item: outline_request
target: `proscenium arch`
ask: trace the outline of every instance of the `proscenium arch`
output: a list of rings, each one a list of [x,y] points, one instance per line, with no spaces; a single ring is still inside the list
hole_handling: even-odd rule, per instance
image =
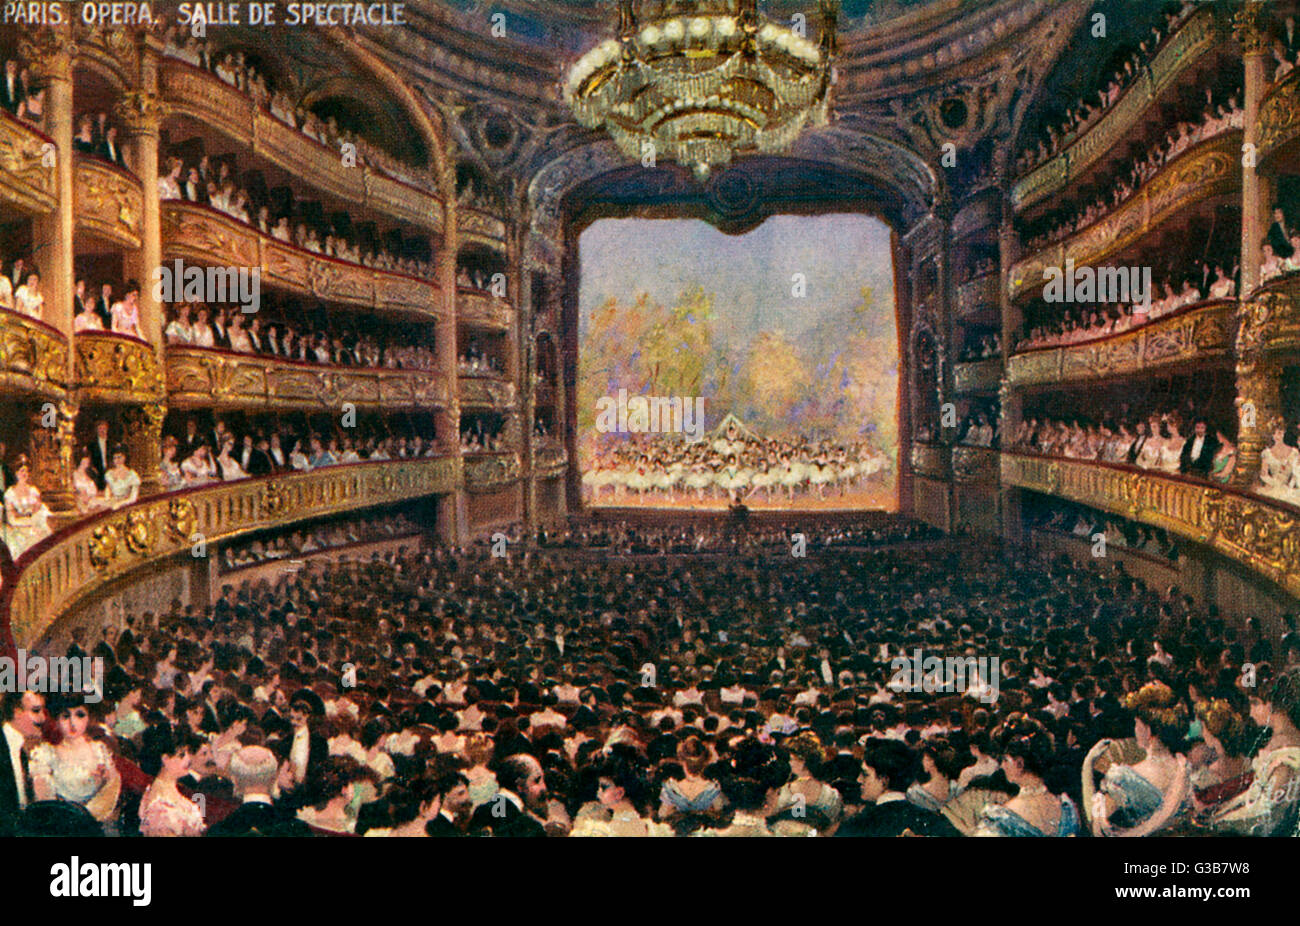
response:
[[[558,273],[562,284],[560,323],[560,370],[565,385],[564,440],[570,461],[577,461],[578,292],[581,283],[577,239],[589,224],[606,217],[700,218],[727,234],[742,234],[774,215],[817,215],[835,213],[860,213],[883,221],[893,231],[891,249],[896,282],[904,257],[900,233],[932,210],[938,181],[927,165],[913,154],[894,165],[895,171],[866,170],[864,164],[793,157],[744,159],[702,186],[685,170],[676,166],[646,169],[628,163],[609,142],[576,148],[538,173],[529,188],[530,222],[524,257],[530,267]],[[903,386],[911,358],[900,351],[899,410],[900,454],[905,453],[910,436],[902,433],[911,416],[912,391]],[[736,174],[759,186],[751,194],[751,208],[729,212],[728,185],[745,186]],[[580,473],[572,465],[565,476],[569,511],[581,509]],[[901,337],[909,328],[910,309],[895,282],[895,323]],[[898,182],[898,166],[929,182],[905,185]],[[816,180],[817,192],[800,191],[801,186],[822,177],[834,178],[839,186]],[[900,482],[900,506],[906,496]]]

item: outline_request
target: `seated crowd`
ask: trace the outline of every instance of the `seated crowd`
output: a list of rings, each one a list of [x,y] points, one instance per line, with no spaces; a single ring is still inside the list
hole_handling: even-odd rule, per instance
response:
[[[975,362],[986,359],[997,358],[1001,356],[1001,342],[1000,335],[996,332],[967,335],[965,347],[960,356],[959,362]]]
[[[332,337],[327,329],[336,330],[336,323],[321,306],[310,317],[296,304],[246,314],[240,307],[216,306],[215,314],[207,304],[182,302],[175,305],[163,334],[168,344],[189,347],[214,348],[314,364],[428,371],[436,369],[437,356],[433,346],[417,343],[420,337],[412,334],[409,326],[385,325],[374,319],[367,319],[363,334],[349,328]]]
[[[313,253],[370,268],[432,280],[436,272],[435,262],[426,247],[418,255],[419,241],[412,239],[394,250],[378,239],[371,227],[310,215],[304,205],[284,196],[276,197],[262,184],[237,182],[233,155],[214,159],[205,153],[188,163],[182,157],[173,155],[167,159],[165,171],[156,181],[161,200],[186,201],[206,205],[279,241]]]
[[[294,471],[309,472],[318,468],[344,464],[433,457],[443,452],[436,440],[413,430],[408,434],[394,434],[387,424],[324,433],[313,430],[306,423],[277,417],[265,422],[251,422],[236,433],[223,418],[217,418],[211,430],[202,429],[194,417],[186,419],[183,433],[164,434],[160,468],[164,487],[168,490]]]
[[[1179,411],[1152,411],[1147,415],[1135,413],[1090,420],[1086,418],[1056,419],[1026,414],[1018,428],[1009,450],[1084,460],[1094,460],[1175,475],[1187,476],[1226,484],[1231,481],[1236,466],[1237,448],[1220,424],[1212,428],[1208,417],[1193,416],[1191,431],[1185,435],[1183,417]],[[1287,504],[1300,506],[1300,423],[1279,416],[1267,423],[1268,444],[1261,451],[1258,479],[1251,491]]]
[[[335,523],[321,523],[298,529],[287,529],[230,544],[223,549],[220,559],[223,573],[272,561],[296,558],[360,543],[403,537],[413,537],[419,533],[418,524],[405,514],[397,513],[389,515],[358,519],[351,518],[341,519]]]
[[[460,432],[460,448],[463,453],[496,453],[507,449],[505,443],[501,422],[478,416],[462,417]]]
[[[93,646],[77,628],[67,655],[97,654],[107,665],[104,701],[15,691],[3,703],[32,776],[14,780],[24,810],[2,823],[17,832],[97,831],[155,836],[891,836],[1140,836],[1169,833],[1293,835],[1300,798],[1300,637],[1292,630],[1277,640],[1252,618],[1231,622],[1171,588],[1159,595],[1111,564],[1080,563],[1021,547],[958,538],[912,547],[726,557],[701,570],[691,559],[664,554],[642,562],[634,581],[622,559],[594,549],[530,550],[494,558],[487,543],[467,549],[400,550],[361,562],[309,563],[299,572],[227,586],[211,606],[173,604],[100,627]],[[902,668],[916,652],[970,657],[970,670]]]
[[[1281,276],[1300,271],[1300,229],[1293,226],[1288,220],[1287,216],[1296,212],[1298,204],[1288,190],[1288,195],[1281,196],[1275,204],[1267,234],[1261,246],[1261,263],[1258,281],[1262,284]]]
[[[1124,91],[1135,82],[1160,49],[1162,43],[1188,19],[1198,6],[1190,0],[1184,0],[1179,4],[1164,11],[1164,25],[1153,26],[1149,36],[1139,42],[1137,47],[1103,86],[1090,97],[1077,99],[1069,109],[1063,123],[1048,125],[1035,145],[1019,155],[1016,161],[1016,173],[1024,173],[1053,157],[1084,133],[1118,102]]]
[[[0,275],[0,307],[14,311],[37,320],[42,320],[45,298],[40,287],[40,275],[37,267],[21,257],[17,257]],[[0,257],[0,267],[4,267],[4,261]]]
[[[1240,88],[1226,96],[1224,102],[1216,104],[1214,91],[1205,88],[1206,104],[1200,117],[1191,121],[1179,121],[1161,141],[1152,146],[1145,157],[1132,159],[1109,185],[1109,194],[1102,193],[1086,204],[1047,216],[1035,225],[1044,229],[1040,232],[1026,235],[1026,249],[1032,251],[1063,240],[1123,205],[1165,166],[1187,150],[1224,132],[1243,129],[1245,114],[1239,103],[1243,96]]]
[[[1177,561],[1179,553],[1177,538],[1162,529],[1123,518],[1084,505],[1052,499],[1035,510],[1030,505],[1025,513],[1026,525],[1037,530],[1069,535],[1095,545],[1098,534],[1103,538],[1107,547],[1115,547]]]
[[[465,350],[458,359],[458,371],[460,375],[477,375],[498,376],[504,374],[504,365],[496,356],[484,351],[476,341],[471,338]]]
[[[29,123],[39,130],[45,128],[44,109],[46,83],[36,78],[27,64],[18,58],[6,58],[3,67],[3,76],[0,80],[0,107],[18,119]]]
[[[1235,260],[1226,258],[1219,262],[1200,262],[1198,271],[1182,277],[1169,277],[1153,282],[1150,305],[1135,301],[1106,303],[1038,303],[1037,308],[1022,326],[1024,335],[1016,344],[1016,351],[1081,343],[1122,333],[1204,301],[1236,298],[1238,270]],[[1231,272],[1224,269],[1231,264]]]
[[[979,447],[996,448],[999,440],[1000,416],[996,402],[983,401],[975,403],[974,408],[966,415],[961,428],[960,444]]]
[[[343,143],[354,144],[358,162],[409,185],[424,187],[431,183],[385,150],[349,129],[339,126],[335,117],[321,118],[309,109],[296,103],[289,87],[275,87],[267,74],[260,73],[244,51],[210,53],[207,41],[191,34],[182,40],[182,28],[163,17],[157,17],[163,32],[163,54],[214,74],[218,79],[244,93],[260,108],[282,123],[323,145],[339,150]]]

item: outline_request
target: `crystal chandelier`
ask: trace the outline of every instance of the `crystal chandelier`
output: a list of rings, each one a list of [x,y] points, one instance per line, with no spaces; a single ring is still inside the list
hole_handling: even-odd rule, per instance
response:
[[[645,162],[662,155],[690,167],[701,181],[715,169],[729,164],[736,153],[785,153],[806,125],[826,123],[838,8],[837,0],[819,0],[823,26],[820,43],[812,42],[794,30],[771,22],[759,14],[756,0],[658,0],[655,14],[640,23],[632,0],[619,0],[619,37],[602,42],[572,65],[563,92],[579,123],[590,128],[605,127],[624,156]]]

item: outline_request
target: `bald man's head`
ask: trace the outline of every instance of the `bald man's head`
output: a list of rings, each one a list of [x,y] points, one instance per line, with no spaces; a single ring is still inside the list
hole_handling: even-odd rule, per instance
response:
[[[275,786],[278,770],[278,763],[274,754],[268,749],[262,746],[246,746],[238,751],[231,759],[229,765],[229,772],[233,781],[235,792],[242,797],[251,794],[262,794],[271,795]]]

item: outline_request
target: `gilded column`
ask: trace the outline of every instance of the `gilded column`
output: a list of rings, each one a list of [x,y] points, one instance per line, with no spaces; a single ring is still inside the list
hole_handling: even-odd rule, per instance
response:
[[[1294,314],[1294,308],[1289,298],[1278,293],[1267,292],[1239,304],[1236,347],[1236,374],[1238,426],[1237,457],[1231,484],[1246,489],[1257,482],[1262,449],[1271,443],[1275,420],[1280,420],[1282,369],[1277,357],[1269,354],[1265,349],[1271,333],[1280,317]]]
[[[438,276],[443,302],[435,330],[436,351],[438,356],[438,367],[447,382],[447,404],[436,420],[439,438],[449,454],[459,455],[460,402],[459,398],[456,263],[458,249],[456,187],[454,160],[449,154],[440,182],[446,204],[442,246],[437,258]],[[441,542],[456,546],[464,536],[464,487],[462,479],[451,494],[440,502],[437,530]]]
[[[1234,17],[1235,34],[1242,47],[1244,66],[1244,118],[1242,180],[1241,297],[1247,297],[1259,283],[1262,245],[1269,221],[1269,204],[1264,200],[1256,165],[1259,133],[1259,106],[1267,81],[1266,69],[1270,43],[1263,3],[1249,1]]]
[[[122,411],[122,420],[129,465],[141,476],[141,495],[162,491],[164,487],[160,471],[162,433],[166,410],[163,399],[157,402],[125,407]]]
[[[157,59],[154,50],[146,48],[141,57],[141,89],[124,94],[116,107],[115,114],[124,129],[131,166],[141,181],[143,190],[142,241],[140,251],[128,257],[129,273],[140,283],[139,308],[141,331],[155,349],[161,366],[165,309],[154,296],[155,271],[161,264],[160,200],[157,181],[159,175],[158,162],[159,130],[163,112],[157,89]]]
[[[506,343],[505,367],[507,380],[514,390],[514,397],[506,426],[508,431],[506,446],[520,455],[520,519],[524,526],[525,536],[533,536],[533,523],[530,500],[532,479],[531,438],[531,417],[528,411],[530,400],[523,370],[526,353],[521,343],[529,330],[527,320],[530,315],[527,299],[526,273],[524,269],[520,211],[517,200],[511,198],[510,214],[506,216],[507,229],[506,250],[509,298],[513,308]]]
[[[32,259],[39,272],[44,303],[42,320],[57,329],[68,341],[67,368],[63,380],[74,384],[76,352],[73,348],[73,313],[75,202],[73,146],[73,63],[77,52],[69,22],[63,26],[42,28],[23,38],[20,53],[36,77],[45,83],[45,130],[55,144],[57,201],[53,211],[33,221]],[[78,409],[74,399],[41,405],[31,419],[32,477],[51,511],[60,512],[75,508],[72,489],[74,426]]]
[[[1266,66],[1270,45],[1264,4],[1251,0],[1234,16],[1234,33],[1242,49],[1244,65],[1244,120],[1242,174],[1241,282],[1236,357],[1238,428],[1238,451],[1232,484],[1245,488],[1257,482],[1261,450],[1271,442],[1270,423],[1280,406],[1280,373],[1264,350],[1277,297],[1268,293],[1259,301],[1250,298],[1259,281],[1262,245],[1269,221],[1268,210],[1256,165],[1259,131],[1259,106],[1267,81]]]
[[[563,441],[567,431],[568,411],[569,407],[567,386],[562,371],[562,358],[557,351],[554,361],[550,366],[552,370],[552,393],[553,425],[551,432],[556,440]],[[562,285],[558,280],[547,286],[548,299],[553,303],[549,306],[549,315],[557,325],[562,317],[558,297]],[[557,510],[552,513],[553,518],[563,520],[568,514],[568,499],[566,493],[560,492],[556,500]],[[577,465],[576,458],[570,457],[566,465],[566,470],[574,470]],[[554,337],[551,344],[555,344]]]
[[[1022,315],[1010,297],[1008,285],[1012,267],[1019,256],[1017,237],[1012,219],[1013,209],[1009,193],[1001,199],[1002,219],[999,229],[999,298],[1003,371],[999,392],[1000,405],[999,450],[1009,450],[1011,441],[1023,420],[1023,398],[1019,391],[1012,388],[1007,372],[1010,357],[1014,349],[1023,320]],[[1001,485],[998,493],[1000,525],[1003,537],[1019,542],[1022,538],[1022,519],[1019,490],[1012,486]]]

